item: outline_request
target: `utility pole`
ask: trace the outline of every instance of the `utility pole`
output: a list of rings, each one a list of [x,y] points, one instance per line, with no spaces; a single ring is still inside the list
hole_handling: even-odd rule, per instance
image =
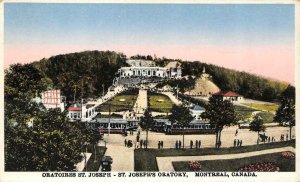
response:
[[[76,91],[77,85],[74,85],[75,89],[74,94],[74,104],[75,102]]]
[[[111,102],[109,105],[109,116],[108,129],[108,137],[110,133],[110,124],[111,110]]]
[[[103,91],[102,92],[102,96],[104,96],[104,84],[102,84]]]

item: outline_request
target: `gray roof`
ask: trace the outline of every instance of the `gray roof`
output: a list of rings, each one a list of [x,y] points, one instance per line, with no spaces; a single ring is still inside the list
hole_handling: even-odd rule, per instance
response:
[[[204,110],[206,109],[198,105],[196,105],[191,109],[194,110]]]
[[[109,122],[109,118],[96,118],[96,122],[103,123],[109,123],[110,122],[110,123],[125,124],[127,123],[127,120],[120,118],[110,118],[110,120]]]

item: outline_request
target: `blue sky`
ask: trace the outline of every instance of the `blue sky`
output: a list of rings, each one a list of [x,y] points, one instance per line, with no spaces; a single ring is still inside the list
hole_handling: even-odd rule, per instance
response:
[[[135,37],[143,37],[145,42],[154,43],[161,43],[160,41],[166,37],[170,42],[170,36],[175,43],[179,40],[183,43],[212,43],[217,40],[224,44],[239,44],[248,43],[267,44],[271,43],[275,44],[290,43],[294,41],[294,14],[293,5],[197,5],[169,5],[171,4],[159,5],[152,4],[144,5],[132,5],[124,4],[120,5],[108,4],[25,4],[5,3],[5,44],[28,42],[37,43],[42,40],[46,43],[56,43],[61,41],[74,43],[75,36],[78,43],[91,40],[97,38],[99,42],[109,39],[113,39],[119,41],[137,41]]]
[[[4,3],[5,65],[17,62],[28,62],[58,54],[93,49],[103,50],[112,49],[120,51],[126,54],[155,54],[166,57],[193,60],[205,60],[209,63],[217,64],[223,66],[273,77],[282,80],[282,75],[277,76],[276,69],[282,67],[283,62],[288,62],[289,72],[294,72],[294,5],[284,4],[229,4],[225,5],[219,4],[101,4],[25,3]],[[274,74],[265,73],[259,68],[266,65],[258,65],[262,60],[278,66],[273,68]],[[286,79],[293,83],[294,74],[281,73],[290,77]],[[244,64],[244,67],[237,67],[236,64]],[[247,54],[247,50],[252,51]],[[277,52],[282,52],[281,56]]]

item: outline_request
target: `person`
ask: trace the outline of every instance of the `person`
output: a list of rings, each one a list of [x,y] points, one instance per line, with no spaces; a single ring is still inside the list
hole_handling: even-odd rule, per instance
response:
[[[236,137],[238,133],[238,129],[236,129],[235,135]]]
[[[268,138],[268,142],[270,142],[270,135]]]
[[[126,148],[127,146],[127,140],[125,138],[124,142]]]
[[[198,140],[196,140],[195,144],[196,150],[198,147]]]
[[[200,139],[198,145],[200,146],[198,147],[200,150],[201,145],[201,141]]]
[[[175,145],[176,149],[178,149],[178,140],[176,140]]]
[[[145,139],[143,143],[145,149],[146,148],[147,148],[146,140]]]
[[[240,142],[240,146],[242,146],[242,139]]]
[[[161,141],[161,148],[163,148],[163,141]]]
[[[234,147],[236,147],[236,139],[234,139]]]
[[[237,143],[236,147],[237,146],[241,145],[240,144],[240,140],[238,138]]]
[[[288,140],[288,134],[286,134],[286,140]]]
[[[179,140],[179,149],[181,149],[181,140]]]
[[[140,148],[143,148],[143,140],[140,140]]]
[[[160,149],[161,143],[161,141],[158,141],[158,149]]]
[[[190,147],[192,150],[193,146],[193,141],[191,139],[190,143]]]
[[[136,138],[137,142],[139,142],[140,136],[138,134]]]

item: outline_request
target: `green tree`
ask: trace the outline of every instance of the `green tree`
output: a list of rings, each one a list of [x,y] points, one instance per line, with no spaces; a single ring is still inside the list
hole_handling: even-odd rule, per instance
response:
[[[257,132],[258,134],[257,144],[259,144],[259,132],[264,131],[265,131],[265,126],[263,125],[263,121],[261,117],[257,115],[255,115],[253,120],[250,124],[249,127],[251,132],[252,131]]]
[[[146,149],[148,146],[148,135],[149,129],[150,129],[154,126],[155,122],[154,124],[154,119],[151,114],[149,110],[150,109],[146,109],[143,117],[141,117],[140,125],[143,130],[146,130],[146,144],[147,142]]]
[[[21,65],[21,64],[13,65],[5,72],[5,95],[4,99],[5,103],[5,116],[4,121],[5,125],[5,171],[69,171],[74,170],[75,166],[82,158],[81,154],[83,145],[85,141],[84,136],[84,132],[78,123],[70,123],[65,113],[61,113],[58,109],[54,109],[47,111],[42,105],[32,102],[32,98],[38,93],[46,89],[46,85],[42,76],[38,70],[30,64]],[[91,141],[95,142],[95,134],[90,132],[86,132]]]
[[[183,149],[184,147],[184,143],[185,127],[188,127],[190,123],[194,118],[191,114],[188,107],[184,105],[176,106],[178,105],[173,105],[172,109],[171,110],[171,115],[169,115],[169,119],[171,122],[172,128],[174,123],[182,128],[183,144]]]
[[[288,124],[287,125],[289,126],[290,134],[290,138],[291,140],[291,135],[292,127],[295,126],[295,87],[291,86],[288,86],[285,91],[281,94],[281,104],[277,111],[276,110],[276,114],[274,118],[274,121],[278,122],[282,125]]]
[[[208,119],[209,119],[211,127],[215,127],[216,141],[216,147],[218,147],[218,143],[221,142],[221,133],[224,127],[225,126],[229,126],[235,124],[236,124],[237,119],[236,117],[234,108],[233,103],[227,100],[222,101],[224,100],[218,98],[212,97],[210,97],[208,105],[206,107],[206,111],[202,113],[202,117]]]

